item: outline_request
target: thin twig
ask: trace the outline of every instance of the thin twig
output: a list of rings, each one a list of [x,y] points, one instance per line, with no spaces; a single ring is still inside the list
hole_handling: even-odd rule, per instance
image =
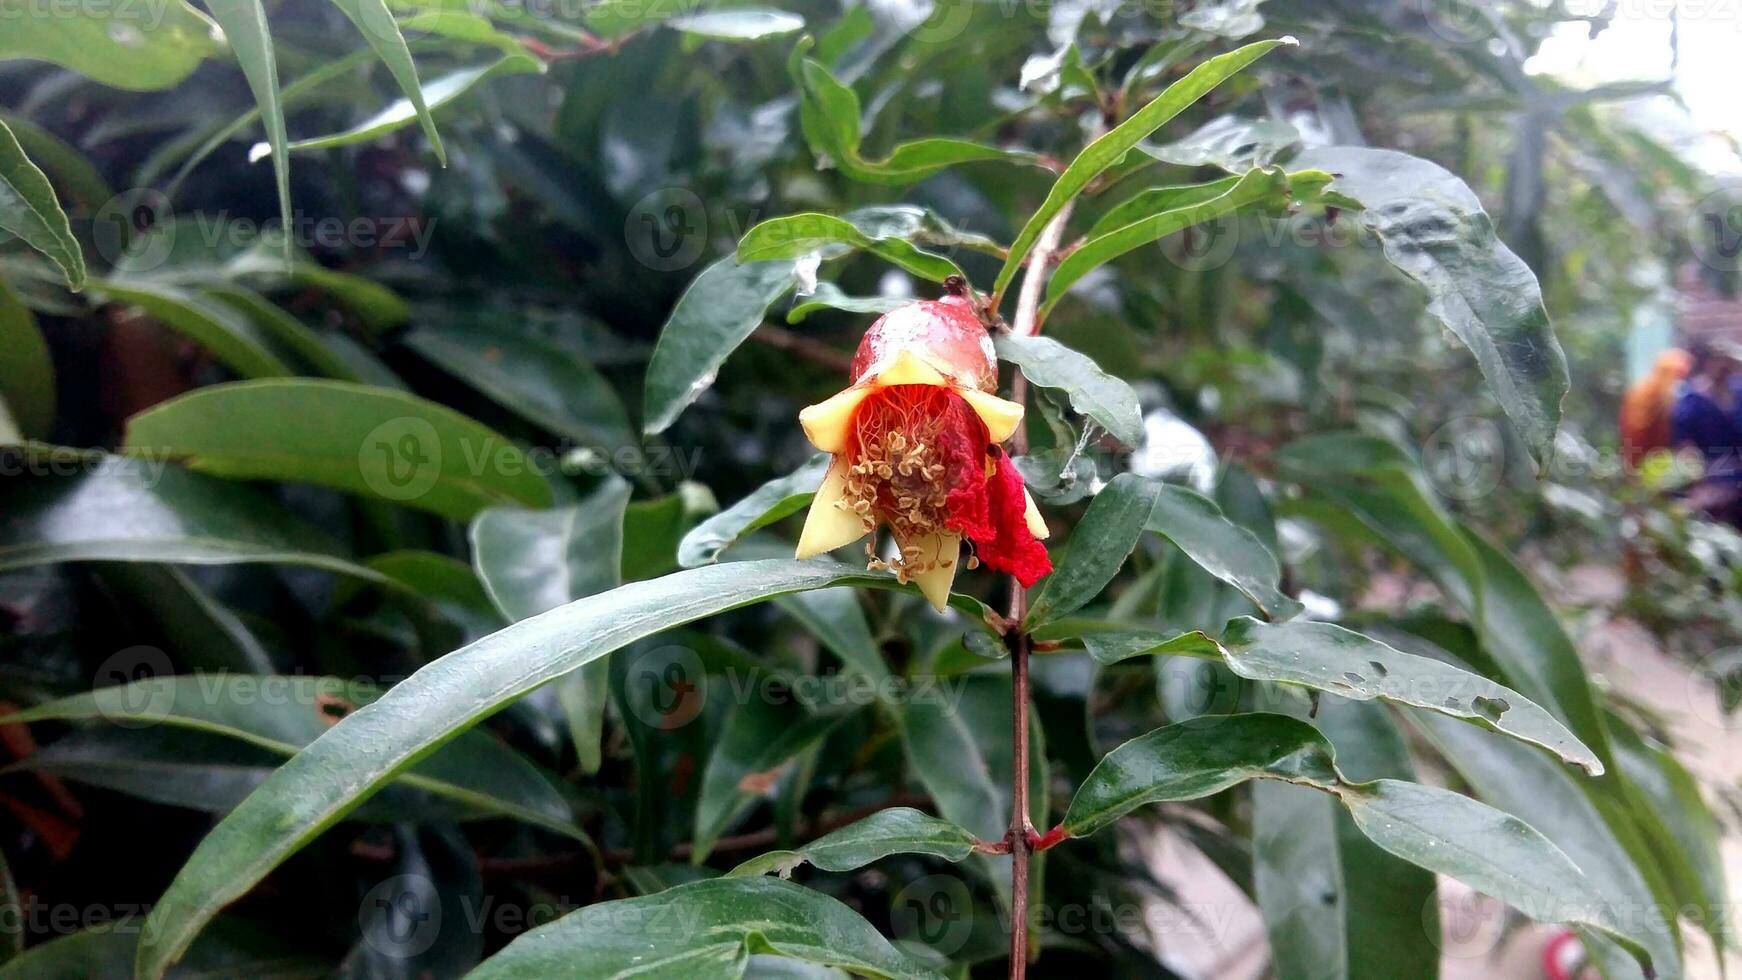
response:
[[[1029,256],[1028,266],[1019,295],[1015,318],[1011,326],[1011,333],[1017,336],[1032,336],[1038,334],[1043,324],[1038,310],[1047,281],[1053,254],[1058,250],[1065,228],[1074,209],[1074,200],[1065,205],[1041,232]]]

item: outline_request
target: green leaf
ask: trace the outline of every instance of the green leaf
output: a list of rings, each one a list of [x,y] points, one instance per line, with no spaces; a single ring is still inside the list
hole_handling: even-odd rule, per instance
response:
[[[1016,365],[1033,385],[1065,391],[1074,411],[1095,421],[1124,446],[1135,447],[1142,445],[1144,434],[1140,406],[1136,395],[1126,382],[1103,371],[1092,359],[1048,337],[1006,335],[997,336],[995,343],[999,357]]]
[[[202,295],[237,310],[253,324],[256,334],[294,355],[316,372],[335,380],[363,383],[363,379],[351,365],[324,342],[313,329],[260,294],[241,286],[224,285],[202,289]]]
[[[803,17],[780,10],[760,8],[733,8],[718,10],[708,10],[674,17],[666,21],[666,25],[682,32],[700,37],[725,40],[754,40],[791,33],[803,29],[805,23]]]
[[[796,302],[788,312],[786,318],[789,324],[799,323],[812,313],[824,309],[833,309],[851,313],[881,315],[908,303],[911,299],[884,297],[850,297],[830,282],[820,282],[812,293]]]
[[[325,732],[338,719],[380,697],[374,685],[332,677],[251,675],[223,673],[155,677],[75,695],[7,715],[5,723],[32,723],[44,721],[106,722],[133,733],[158,727],[208,733],[288,759]],[[522,756],[483,731],[466,731],[399,776],[397,783],[426,793],[450,805],[443,817],[509,816],[571,838],[586,840],[586,834],[574,825],[567,802],[553,784]],[[415,809],[402,806],[390,814],[375,813],[372,819],[417,819]],[[221,813],[231,801],[211,801]],[[202,759],[190,758],[189,766],[203,766]],[[126,763],[126,758],[110,757],[110,763]]]
[[[746,233],[736,249],[739,262],[793,259],[834,246],[870,251],[900,268],[924,279],[939,282],[950,276],[961,276],[962,272],[952,260],[919,248],[900,234],[901,227],[874,221],[856,223],[848,219],[820,213],[806,212],[763,221]]]
[[[1199,631],[1172,637],[1141,631],[1113,631],[1084,635],[1082,641],[1097,663],[1108,664],[1142,654],[1188,655],[1221,660],[1235,673],[1246,679],[1293,684],[1362,701],[1377,699],[1419,707],[1477,724],[1539,746],[1596,775],[1605,770],[1595,753],[1547,711],[1515,691],[1479,675],[1444,662],[1399,651],[1382,642],[1329,623],[1305,622],[1267,624],[1247,616],[1229,621],[1218,643]]]
[[[808,862],[825,871],[842,872],[855,870],[894,854],[921,854],[957,863],[973,853],[975,841],[973,834],[950,822],[908,807],[892,807],[824,835],[796,850],[770,852],[744,862],[728,872],[729,876],[761,875],[776,871],[784,879],[801,863]]]
[[[269,935],[262,929],[241,920],[221,919],[192,947],[185,963],[171,974],[172,980],[199,980],[206,977],[236,975],[281,978],[325,976],[327,965],[304,950],[296,950],[290,941]],[[141,921],[136,915],[126,915],[113,921],[49,940],[33,947],[0,968],[0,980],[89,980],[94,977],[124,977],[130,974]]]
[[[551,510],[534,511],[515,508],[490,508],[478,514],[470,528],[474,568],[494,603],[511,622],[527,619],[575,600],[620,586],[624,541],[624,520],[631,489],[622,479],[610,479],[580,504]],[[554,685],[583,772],[596,773],[602,763],[602,739],[605,707],[609,694],[608,663],[598,660],[559,678]]]
[[[1431,162],[1396,151],[1350,147],[1328,147],[1305,151],[1292,162],[1335,173],[1332,193],[1361,207],[1360,221],[1379,238],[1387,260],[1428,293],[1428,312],[1443,323],[1475,355],[1479,368],[1541,468],[1548,465],[1569,382],[1565,358],[1551,328],[1536,278],[1527,265],[1501,242],[1475,194],[1458,177]]]
[[[172,286],[147,282],[92,279],[92,287],[103,297],[138,307],[160,322],[204,347],[220,362],[246,378],[290,377],[294,373],[278,354],[268,336],[254,321],[233,306],[187,292]]]
[[[1156,186],[1142,190],[1108,209],[1091,227],[1084,237],[1085,241],[1097,238],[1138,221],[1163,213],[1201,204],[1224,196],[1243,181],[1253,177],[1250,172],[1197,184]]]
[[[752,953],[770,954],[845,968],[855,974],[880,978],[942,978],[908,959],[847,906],[827,896],[778,879],[737,876],[679,885],[653,895],[592,905],[522,935],[467,976],[474,980],[527,980],[551,978],[616,977],[641,974],[705,978],[742,976]]]
[[[1446,759],[1484,801],[1533,825],[1576,863],[1588,878],[1585,896],[1611,905],[1627,921],[1651,957],[1660,977],[1680,977],[1678,944],[1671,927],[1658,912],[1659,904],[1644,874],[1597,804],[1570,773],[1523,745],[1467,725],[1419,714],[1412,717]],[[1529,903],[1517,907],[1532,915]]]
[[[100,173],[80,151],[47,129],[21,115],[0,112],[0,124],[9,127],[22,149],[75,204],[94,214],[115,196],[114,191]]]
[[[235,56],[259,108],[271,154],[281,219],[285,262],[290,262],[291,246],[292,211],[289,187],[289,162],[286,152],[287,136],[274,47],[262,0],[207,0],[207,7],[212,17],[222,29],[231,51]]]
[[[1258,205],[1279,208],[1290,204],[1297,192],[1295,181],[1310,187],[1329,181],[1329,175],[1313,171],[1287,173],[1278,167],[1248,172],[1220,195],[1186,204],[1184,195],[1164,200],[1172,209],[1137,216],[1129,223],[1090,237],[1063,259],[1049,281],[1041,311],[1049,312],[1073,285],[1094,269],[1137,248],[1159,240],[1177,231]]]
[[[823,646],[837,656],[854,673],[880,681],[889,677],[889,669],[884,665],[878,643],[873,635],[858,596],[848,589],[826,589],[810,591],[777,599],[776,605],[816,636]]]
[[[960,163],[995,160],[1028,164],[1039,162],[1032,153],[1006,150],[957,139],[930,138],[900,143],[883,160],[870,160],[861,154],[861,105],[852,88],[835,79],[824,65],[803,56],[810,43],[807,37],[795,53],[793,74],[801,95],[801,127],[813,151],[825,155],[847,178],[868,183],[903,185],[919,181]]]
[[[521,451],[504,437],[448,408],[405,393],[335,381],[290,379],[221,384],[191,391],[130,418],[124,447],[126,452],[175,459],[187,468],[233,479],[266,479],[313,483],[420,508],[465,521],[485,507],[502,503],[548,506],[551,492]]]
[[[794,472],[767,482],[736,503],[698,525],[684,536],[678,547],[677,559],[681,567],[689,568],[716,562],[722,553],[746,534],[776,522],[804,508],[814,496],[829,466],[830,456],[818,453]]]
[[[1384,852],[1365,837],[1333,798],[1309,788],[1263,779],[1252,786],[1253,824],[1252,839],[1255,888],[1279,980],[1346,980],[1358,977],[1407,977],[1433,980],[1438,974],[1441,939],[1434,875]],[[1339,767],[1355,778],[1414,778],[1407,746],[1383,708],[1329,697],[1317,706],[1316,725],[1335,745]]]
[[[1211,795],[1254,778],[1273,778],[1326,789],[1338,783],[1329,745],[1317,731],[1303,722],[1273,713],[1206,717],[1157,729],[1121,745],[1101,759],[1075,793],[1061,826],[1072,837],[1086,836],[1113,824],[1118,818],[1148,803],[1191,800]]]
[[[709,755],[703,774],[695,815],[692,863],[702,864],[726,830],[781,779],[790,777],[791,763],[825,737],[850,714],[843,711],[811,713],[791,698],[776,700],[765,697],[754,687],[728,718]]]
[[[54,457],[74,475],[15,478],[0,482],[0,509],[9,519],[0,523],[0,570],[71,561],[142,561],[181,564],[282,563],[309,566],[383,582],[382,577],[349,559],[335,541],[251,489],[202,476],[156,461],[129,459],[93,453],[64,452]]]
[[[543,71],[542,63],[526,55],[512,54],[492,62],[457,70],[430,81],[420,88],[429,112],[443,108],[461,98],[485,80],[501,75],[539,73]],[[339,132],[290,142],[287,148],[291,151],[302,151],[342,146],[370,141],[403,128],[421,117],[419,110],[410,99],[402,97],[356,125]]]
[[[46,176],[26,155],[8,126],[0,121],[0,231],[17,237],[53,262],[70,288],[76,291],[84,287],[87,275],[81,248]],[[14,29],[19,22],[64,20],[18,11],[19,16],[7,16],[8,30]]]
[[[4,283],[0,281],[0,345],[7,353],[0,361],[0,403],[8,409],[22,435],[32,438],[46,438],[54,421],[56,408],[55,374],[47,345],[29,308]]]
[[[1115,128],[1094,141],[1075,158],[1051,188],[1046,199],[1020,231],[994,283],[993,296],[1002,296],[1044,229],[1094,178],[1123,159],[1138,143],[1226,80],[1279,45],[1296,43],[1291,37],[1254,43],[1203,62]]]
[[[201,589],[186,573],[176,567],[142,562],[108,562],[97,567],[96,574],[105,587],[123,599],[155,630],[183,668],[208,671],[231,671],[250,674],[274,674],[273,660],[260,642],[235,613]]]
[[[644,394],[643,431],[650,436],[663,431],[710,386],[723,362],[762,322],[768,308],[796,285],[794,262],[785,260],[742,264],[727,256],[706,268],[679,298],[662,330],[649,363]]]
[[[1160,145],[1140,145],[1140,150],[1160,161],[1186,167],[1216,166],[1231,173],[1268,165],[1283,151],[1301,140],[1301,133],[1288,122],[1275,119],[1254,119],[1228,114],[1212,120],[1183,138]]]
[[[402,34],[385,0],[331,0],[360,31],[371,48],[386,66],[417,115],[425,135],[442,165],[446,166],[446,152],[423,91],[415,64]]]
[[[620,398],[604,375],[579,356],[540,339],[473,321],[437,319],[425,320],[403,336],[402,342],[458,379],[552,433],[607,452],[638,443]]]
[[[724,564],[689,570],[593,596],[515,624],[428,665],[328,731],[285,764],[204,839],[153,910],[152,925],[141,941],[138,975],[160,977],[220,908],[248,891],[271,870],[411,764],[473,724],[535,688],[630,643],[685,623],[785,593],[842,585],[899,588],[894,578],[824,561],[770,560]]]
[[[1299,603],[1279,592],[1281,573],[1277,560],[1253,533],[1228,520],[1214,502],[1187,488],[1165,484],[1159,490],[1145,528],[1168,539],[1196,564],[1251,599],[1270,620],[1287,619],[1301,610]]]
[[[1031,630],[1077,610],[1094,599],[1117,574],[1142,534],[1163,485],[1157,482],[1128,472],[1115,476],[1096,496],[1073,533],[1065,557],[1046,580],[1024,619],[1024,628]]]
[[[1450,791],[1389,778],[1354,784],[1337,773],[1328,741],[1306,722],[1276,714],[1250,714],[1202,718],[1158,729],[1119,746],[1101,760],[1079,788],[1060,827],[1070,836],[1083,836],[1109,826],[1121,816],[1147,803],[1198,799],[1257,778],[1280,780],[1332,793],[1345,805],[1361,833],[1387,852],[1426,869],[1454,877],[1542,921],[1566,922],[1590,926],[1621,942],[1646,963],[1645,947],[1633,937],[1639,925],[1630,908],[1624,917],[1592,897],[1603,894],[1559,848],[1521,819]]]
[[[173,0],[149,9],[134,7],[131,17],[119,6],[56,8],[57,16],[33,15],[22,7],[8,13],[6,30],[0,33],[0,59],[24,58],[41,60],[64,66],[108,86],[134,91],[152,91],[174,88],[220,47],[212,23],[182,0]]]

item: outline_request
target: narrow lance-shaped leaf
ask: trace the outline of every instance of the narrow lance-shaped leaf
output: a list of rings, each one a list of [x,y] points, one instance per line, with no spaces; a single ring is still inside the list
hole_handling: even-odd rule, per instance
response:
[[[0,403],[6,406],[23,435],[32,438],[46,438],[55,416],[55,375],[47,344],[30,310],[21,299],[0,281],[0,348],[8,353],[0,361]]]
[[[1381,700],[1420,707],[1495,730],[1546,749],[1596,775],[1604,770],[1596,755],[1546,710],[1510,688],[1454,665],[1401,651],[1375,639],[1329,623],[1307,622],[1267,624],[1247,616],[1229,621],[1218,642],[1198,631],[1171,637],[1145,631],[1114,631],[1086,634],[1081,640],[1097,663],[1108,664],[1139,655],[1168,654],[1220,659],[1239,676],[1254,680],[1293,684],[1358,700]]]
[[[1475,800],[1438,788],[1386,778],[1364,783],[1349,782],[1337,772],[1329,742],[1306,722],[1280,715],[1252,714],[1199,719],[1158,729],[1121,745],[1101,760],[1079,788],[1057,833],[1079,837],[1109,826],[1121,816],[1149,803],[1198,799],[1254,779],[1277,779],[1331,793],[1347,808],[1361,832],[1386,851],[1409,862],[1455,878],[1542,921],[1567,922],[1592,927],[1627,947],[1643,965],[1651,962],[1633,921],[1602,905],[1596,889],[1567,855],[1525,822]]]
[[[86,268],[81,248],[46,176],[26,155],[9,127],[0,120],[0,231],[15,236],[51,260],[60,270],[70,288],[76,291],[83,288],[86,280]],[[18,11],[19,16],[8,16],[6,21],[53,19]]]
[[[662,330],[649,363],[644,394],[643,431],[650,436],[663,431],[712,384],[719,369],[730,354],[761,324],[768,308],[796,285],[794,261],[786,260],[741,264],[733,257],[723,258],[703,271],[679,299]]]
[[[1072,286],[1095,268],[1144,245],[1149,244],[1180,230],[1260,205],[1278,208],[1285,206],[1302,190],[1327,182],[1330,175],[1312,171],[1285,174],[1280,168],[1251,171],[1218,196],[1195,202],[1167,201],[1173,208],[1137,218],[1129,223],[1088,238],[1061,261],[1048,284],[1042,312],[1050,311]]]
[[[1139,400],[1128,384],[1104,371],[1090,358],[1048,337],[1003,335],[995,340],[998,357],[1017,365],[1032,384],[1065,391],[1073,409],[1097,423],[1122,444],[1131,447],[1141,446],[1144,434]]]
[[[442,165],[446,166],[446,152],[423,91],[413,59],[393,14],[384,0],[331,0],[347,16],[364,36],[366,41],[385,65],[417,114],[425,135]]]
[[[1024,622],[1025,629],[1038,627],[1078,609],[1094,599],[1116,575],[1136,545],[1162,486],[1156,481],[1125,472],[1114,477],[1095,497],[1087,512],[1072,533],[1065,556],[1043,585]]]
[[[515,54],[481,65],[460,69],[432,80],[420,89],[429,111],[440,109],[462,97],[483,81],[499,75],[542,72],[540,62],[528,56]],[[411,99],[401,98],[356,125],[336,133],[297,140],[288,144],[290,151],[304,151],[366,142],[403,128],[421,116]]]
[[[1547,467],[1569,382],[1565,359],[1549,322],[1538,282],[1528,266],[1497,237],[1492,222],[1473,192],[1459,178],[1434,163],[1396,151],[1351,147],[1330,147],[1306,151],[1292,162],[1336,174],[1331,193],[1361,208],[1359,218],[1379,239],[1387,259],[1428,293],[1428,311],[1470,349],[1501,405],[1541,467]]]
[[[430,664],[332,728],[278,770],[204,839],[155,907],[139,950],[138,974],[159,978],[221,907],[245,893],[275,867],[413,762],[511,701],[558,676],[642,638],[691,621],[785,593],[850,584],[898,589],[895,578],[825,561],[770,560],[710,566],[626,586],[570,604],[513,625]]]
[[[734,877],[678,885],[652,895],[592,905],[522,935],[467,976],[475,980],[524,980],[532,978],[626,977],[647,972],[656,963],[661,975],[705,978],[742,976],[753,951],[844,968],[861,977],[942,980],[941,976],[911,961],[847,906],[834,899],[792,883],[770,878]]]
[[[285,262],[291,261],[291,231],[293,227],[289,183],[289,165],[286,149],[288,140],[279,84],[274,44],[261,0],[208,0],[207,8],[224,33],[260,110],[271,155],[281,219]]]
[[[1279,45],[1296,43],[1291,37],[1254,43],[1203,62],[1114,129],[1094,141],[1075,158],[1053,186],[1044,202],[1020,231],[994,284],[993,295],[1002,296],[1048,223],[1097,176],[1123,159],[1138,143],[1223,82]]]
[[[974,851],[976,840],[971,833],[950,822],[908,807],[891,807],[836,830],[794,850],[772,851],[747,860],[728,872],[729,876],[761,875],[773,872],[785,878],[801,863],[808,862],[825,871],[842,872],[854,870],[895,854],[922,854],[955,863],[963,860]]]
[[[790,33],[803,29],[805,23],[803,17],[784,11],[760,8],[706,10],[671,18],[665,23],[674,29],[699,37],[723,40],[753,40]]]
[[[736,503],[704,521],[686,534],[679,545],[677,556],[680,567],[691,568],[717,561],[723,552],[746,534],[796,513],[810,502],[821,483],[829,464],[828,454],[817,454],[794,472],[767,482]]]
[[[1298,613],[1300,604],[1280,592],[1280,568],[1274,555],[1251,532],[1227,519],[1214,502],[1187,488],[1165,484],[1159,490],[1145,528],[1168,539],[1190,559],[1219,580],[1233,586],[1254,602],[1272,620],[1284,620]]]
[[[917,276],[936,282],[962,274],[958,266],[948,258],[921,249],[893,229],[868,222],[862,227],[847,218],[818,213],[799,213],[765,221],[750,229],[739,243],[737,253],[739,261],[746,262],[794,258],[833,247],[866,250]]]
[[[279,355],[265,333],[241,311],[229,305],[164,284],[97,279],[92,282],[94,290],[107,298],[136,306],[163,324],[206,348],[219,361],[246,378],[286,377],[295,373]]]

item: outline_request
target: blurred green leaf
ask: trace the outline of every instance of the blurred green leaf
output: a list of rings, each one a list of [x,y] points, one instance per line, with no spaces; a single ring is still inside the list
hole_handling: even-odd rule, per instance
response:
[[[1253,533],[1227,519],[1214,502],[1187,488],[1163,484],[1157,494],[1145,528],[1168,539],[1197,565],[1250,598],[1270,620],[1288,619],[1300,611],[1300,604],[1280,592],[1281,571],[1276,558]]]
[[[46,438],[55,418],[56,406],[55,373],[47,345],[29,308],[0,280],[0,347],[7,351],[6,358],[0,358],[0,401],[9,411],[22,435],[33,438]]]
[[[1096,497],[1073,532],[1064,559],[1058,562],[1029,609],[1023,627],[1032,630],[1079,609],[1097,597],[1122,567],[1139,540],[1162,487],[1158,482],[1126,472],[1112,478]]]
[[[92,281],[93,289],[102,297],[137,307],[161,323],[203,346],[219,361],[245,378],[267,378],[289,376],[294,373],[278,354],[270,337],[271,326],[263,330],[255,320],[233,306],[170,286],[153,283],[98,279]]]
[[[706,10],[674,17],[664,23],[682,32],[700,37],[725,40],[754,40],[791,33],[803,29],[806,21],[798,15],[775,9],[755,8],[733,8],[729,9]]]
[[[207,9],[220,28],[242,71],[261,113],[277,189],[285,262],[290,262],[293,215],[290,197],[286,126],[278,78],[276,54],[262,0],[207,0]]]
[[[431,146],[442,165],[446,165],[446,152],[425,97],[411,53],[385,0],[331,0],[360,31],[369,45],[387,68],[414,111]]]
[[[0,231],[15,236],[51,260],[61,272],[68,286],[75,291],[84,288],[87,274],[82,250],[46,176],[27,156],[7,124],[0,120]],[[8,17],[9,23],[45,19],[39,15],[34,17]]]
[[[0,36],[0,59],[27,58],[51,62],[69,68],[108,86],[135,91],[152,91],[172,88],[185,79],[206,58],[219,51],[219,39],[210,20],[182,0],[168,0],[147,10],[143,8],[99,7],[39,9],[17,8],[7,14],[7,30]]]
[[[224,384],[194,390],[130,418],[124,448],[127,453],[175,459],[190,469],[232,479],[266,479],[313,483],[423,509],[463,521],[485,507],[502,503],[549,505],[550,489],[521,451],[504,437],[451,409],[404,393],[335,381],[287,379]]]
[[[830,456],[818,453],[794,472],[767,482],[736,503],[698,525],[683,537],[678,549],[678,562],[681,567],[690,568],[718,561],[722,553],[746,534],[776,522],[804,508],[812,499],[828,468]]]
[[[421,86],[421,94],[429,112],[440,109],[461,98],[482,82],[496,76],[542,72],[544,67],[535,59],[521,54],[512,54],[495,61],[458,70],[434,79]],[[420,118],[420,111],[412,99],[402,97],[356,125],[336,133],[292,141],[287,146],[292,152],[343,146],[371,141],[400,129]],[[439,152],[441,144],[431,138]],[[433,127],[432,121],[425,127]]]
[[[790,778],[793,761],[820,741],[847,717],[847,711],[811,712],[790,697],[768,698],[760,687],[753,687],[727,720],[705,766],[695,816],[692,863],[702,864],[731,825],[784,778]]]

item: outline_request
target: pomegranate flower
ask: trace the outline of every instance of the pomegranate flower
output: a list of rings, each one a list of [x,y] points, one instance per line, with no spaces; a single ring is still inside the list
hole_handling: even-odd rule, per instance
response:
[[[900,552],[890,563],[878,560],[869,541],[870,567],[892,569],[903,582],[915,581],[935,609],[944,609],[966,539],[972,550],[967,562],[1014,575],[1026,588],[1053,569],[1041,540],[1049,533],[1014,464],[1001,446],[1022,422],[1023,406],[996,396],[997,370],[990,339],[965,297],[950,296],[938,301],[918,301],[899,308],[876,320],[864,337],[850,366],[850,388],[799,413],[809,442],[834,457],[809,511],[796,553],[802,559],[843,547],[887,525]]]

